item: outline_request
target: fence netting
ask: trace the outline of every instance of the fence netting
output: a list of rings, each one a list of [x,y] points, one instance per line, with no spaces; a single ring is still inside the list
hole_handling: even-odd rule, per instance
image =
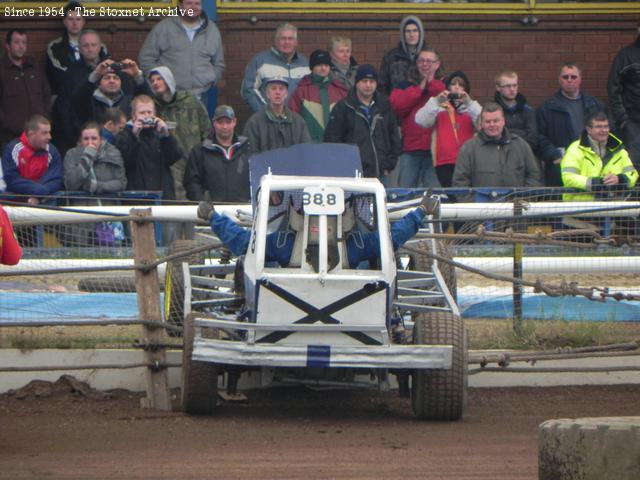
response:
[[[537,189],[531,190],[442,191],[442,210],[435,236],[449,247],[453,261],[457,262],[458,301],[462,314],[468,318],[511,318],[518,312],[514,310],[514,281],[522,285],[521,314],[528,319],[598,321],[639,321],[640,289],[637,279],[640,258],[638,250],[638,216],[640,205],[637,192],[621,190],[611,193],[594,193],[574,198],[566,191]],[[29,321],[134,319],[138,316],[130,219],[127,215],[98,221],[90,205],[82,208],[87,218],[64,222],[28,221],[31,210],[35,219],[47,218],[48,209],[55,213],[83,202],[76,196],[56,199],[55,205],[19,206],[27,211],[15,225],[16,234],[24,250],[23,260],[15,267],[0,266],[0,325]],[[194,227],[193,218],[173,221],[154,221],[157,258],[183,251],[186,261],[219,262],[220,249],[194,253],[191,249],[215,241],[208,226]],[[117,200],[122,204],[142,209],[150,203],[166,205],[157,199]],[[159,283],[163,290],[166,264],[159,266]]]

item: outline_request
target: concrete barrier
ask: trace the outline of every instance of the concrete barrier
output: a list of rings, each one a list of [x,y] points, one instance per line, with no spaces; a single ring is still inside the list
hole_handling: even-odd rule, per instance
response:
[[[79,365],[106,365],[143,364],[145,360],[142,350],[106,349],[66,350],[54,349],[25,350],[10,349],[0,349],[0,366],[6,367],[62,366],[62,370],[49,371],[5,372],[0,371],[0,393],[19,388],[36,379],[50,381],[54,381],[64,374],[72,375],[79,380],[86,382],[92,387],[101,390],[121,388],[133,391],[145,391],[144,367],[125,369],[73,369]],[[493,387],[540,387],[572,385],[640,384],[640,371],[602,371],[600,372],[540,372],[532,373],[510,372],[484,372],[469,376],[469,386],[474,388]],[[552,368],[594,367],[603,369],[615,367],[638,367],[638,356],[628,356],[542,361],[534,363],[514,363],[510,365],[525,368],[534,368],[542,366]],[[239,388],[258,387],[268,380],[268,375],[263,379],[257,371],[249,379],[245,374]],[[179,387],[181,380],[181,367],[169,367],[169,382],[171,388]],[[181,351],[169,350],[167,354],[167,363],[172,364],[181,364]],[[391,388],[397,388],[395,377],[391,376]],[[475,350],[476,355],[483,353]],[[478,365],[470,365],[472,369]]]
[[[539,480],[640,480],[640,417],[602,417],[598,418],[558,419],[546,421],[539,426]]]

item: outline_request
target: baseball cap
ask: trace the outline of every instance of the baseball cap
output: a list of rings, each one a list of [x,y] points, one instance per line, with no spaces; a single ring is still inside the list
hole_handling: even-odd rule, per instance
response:
[[[273,76],[275,77],[270,77],[264,80],[264,82],[265,86],[271,83],[281,83],[288,87],[289,86],[289,82],[287,78],[282,76]]]
[[[214,121],[223,118],[233,119],[236,118],[235,113],[232,107],[228,105],[219,105],[215,110],[213,118]]]

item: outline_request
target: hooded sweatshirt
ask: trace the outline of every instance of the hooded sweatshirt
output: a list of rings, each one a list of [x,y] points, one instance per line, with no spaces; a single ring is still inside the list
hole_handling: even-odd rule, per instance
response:
[[[403,18],[400,24],[400,40],[397,47],[390,50],[384,55],[379,72],[378,87],[379,90],[389,95],[392,89],[398,87],[403,82],[408,80],[407,74],[410,66],[415,62],[415,58],[425,44],[425,34],[423,25],[420,19],[412,14]],[[415,49],[411,49],[405,42],[404,30],[408,23],[414,23],[417,27],[419,31],[419,40]]]
[[[168,67],[160,66],[154,68],[149,71],[147,79],[153,74],[158,74],[163,78],[171,94],[171,98],[167,103],[154,94],[157,114],[163,120],[176,123],[175,135],[184,148],[187,156],[192,148],[200,144],[211,133],[211,124],[205,107],[188,91],[177,89],[173,73]]]
[[[183,186],[184,174],[189,153],[193,148],[201,144],[204,139],[211,133],[211,122],[205,107],[196,98],[193,94],[185,90],[178,90],[174,76],[171,70],[165,66],[151,68],[147,76],[147,82],[152,74],[158,74],[163,78],[171,94],[171,99],[167,102],[155,95],[153,96],[156,107],[157,115],[164,120],[170,122],[175,122],[175,136],[183,150],[180,160],[171,165],[171,170],[174,181],[174,188],[177,199],[186,199],[186,193]]]

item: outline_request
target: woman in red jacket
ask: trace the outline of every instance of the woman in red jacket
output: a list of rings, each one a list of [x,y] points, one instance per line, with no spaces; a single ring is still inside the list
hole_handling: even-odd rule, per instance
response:
[[[446,89],[437,96],[431,98],[424,107],[417,111],[415,117],[416,123],[426,128],[431,128],[432,133],[430,138],[433,160],[438,178],[442,187],[451,187],[452,179],[457,155],[461,146],[474,135],[474,125],[482,107],[469,96],[470,84],[466,75],[461,71],[455,71],[445,79]]]
[[[436,78],[441,64],[439,54],[430,47],[423,47],[416,59],[416,63],[411,67],[408,75],[411,81],[401,83],[398,87],[393,89],[389,99],[392,107],[401,125],[403,147],[398,166],[398,186],[411,188],[420,187],[440,187],[434,169],[430,149],[431,129],[426,129],[416,123],[415,118],[416,113],[431,98],[441,93],[445,88],[444,83]]]
[[[0,205],[0,264],[11,265],[16,265],[19,261],[22,255],[22,250],[15,236],[12,225],[4,209]]]

